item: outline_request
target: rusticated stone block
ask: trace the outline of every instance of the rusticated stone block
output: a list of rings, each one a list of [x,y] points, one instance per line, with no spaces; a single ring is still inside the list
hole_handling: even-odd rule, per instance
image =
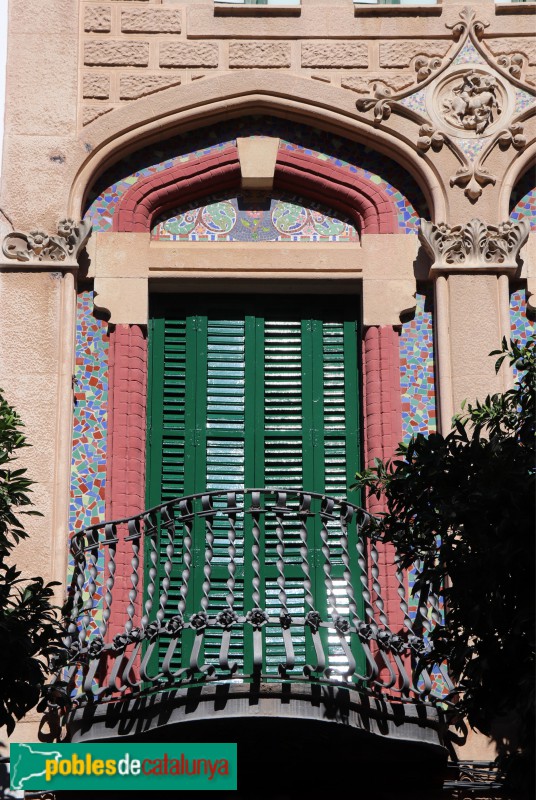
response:
[[[83,76],[83,98],[102,99],[108,99],[110,94],[110,80],[108,76],[104,75],[97,75],[89,73]]]
[[[179,68],[196,67],[218,67],[218,48],[217,44],[201,43],[192,44],[191,43],[165,43],[160,46],[160,67],[175,67]]]
[[[133,100],[152,93],[181,83],[181,78],[179,75],[167,77],[159,76],[127,75],[120,78],[120,99],[129,100]]]
[[[89,41],[84,44],[84,64],[88,66],[147,66],[149,61],[149,43],[142,41]]]
[[[286,43],[270,42],[265,42],[231,42],[229,49],[229,66],[233,68],[249,68],[262,67],[267,68],[290,67],[290,45]]]
[[[351,68],[368,66],[368,44],[361,42],[313,42],[302,44],[302,66],[316,68]]]
[[[529,65],[536,65],[536,38],[519,37],[521,38],[490,40],[487,43],[489,48],[494,55],[511,55],[519,53],[526,57]]]
[[[121,28],[124,33],[181,33],[181,16],[180,11],[173,9],[152,8],[148,9],[142,8],[133,10],[123,11],[121,17]]]
[[[86,6],[84,14],[84,30],[87,32],[110,32],[111,28],[111,7],[106,5],[100,5],[98,6]]]
[[[443,57],[446,53],[450,45],[449,41],[426,41],[416,40],[414,41],[401,41],[380,43],[379,50],[381,67],[395,68],[408,67],[413,59],[419,55],[430,56]]]
[[[112,110],[114,106],[101,105],[99,106],[85,106],[82,111],[82,122],[83,126],[89,124],[96,119]]]

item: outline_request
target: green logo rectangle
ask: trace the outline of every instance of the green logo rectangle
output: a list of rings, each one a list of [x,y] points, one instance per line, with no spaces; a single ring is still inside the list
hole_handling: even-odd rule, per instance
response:
[[[89,790],[237,790],[237,745],[233,743],[187,744],[172,743],[92,744],[53,744],[30,743],[11,745],[11,790]]]

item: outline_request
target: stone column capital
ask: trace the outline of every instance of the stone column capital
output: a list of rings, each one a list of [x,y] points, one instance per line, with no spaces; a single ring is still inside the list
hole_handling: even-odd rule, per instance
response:
[[[462,225],[450,226],[445,223],[435,224],[422,218],[419,234],[419,238],[424,248],[432,260],[430,275],[448,272],[514,272],[519,268],[518,257],[521,249],[527,240],[530,232],[530,226],[527,220],[514,221],[508,220],[497,225],[488,225],[480,219],[475,218]]]
[[[77,222],[68,218],[59,221],[56,234],[51,234],[37,228],[28,232],[20,231],[11,231],[4,236],[1,247],[2,251],[2,267],[20,267],[21,264],[42,269],[64,269],[69,270],[78,268],[78,256],[88,239],[91,232],[92,224],[88,221]]]

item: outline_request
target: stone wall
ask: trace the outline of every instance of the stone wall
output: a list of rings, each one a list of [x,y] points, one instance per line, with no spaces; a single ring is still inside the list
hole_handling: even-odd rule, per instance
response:
[[[257,68],[282,71],[329,83],[359,92],[368,92],[374,83],[397,90],[419,83],[420,60],[444,57],[450,45],[450,32],[433,18],[419,18],[415,32],[422,38],[416,40],[400,39],[379,43],[376,39],[380,32],[377,20],[355,15],[351,1],[312,6],[305,1],[297,16],[287,14],[263,16],[257,8],[242,9],[240,16],[221,16],[208,1],[161,4],[148,0],[142,0],[143,6],[120,0],[109,1],[83,0],[81,4],[80,90],[80,125],[87,125],[98,117],[124,104],[169,87],[204,79],[215,73]],[[327,31],[325,23],[326,12],[331,19]],[[434,39],[426,38],[431,31]]]

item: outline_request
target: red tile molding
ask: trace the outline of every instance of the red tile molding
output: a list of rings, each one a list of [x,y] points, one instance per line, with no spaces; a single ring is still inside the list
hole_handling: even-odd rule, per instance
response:
[[[184,205],[204,195],[217,193],[240,185],[240,166],[236,147],[232,146],[225,149],[179,165],[141,180],[123,195],[113,219],[113,231],[150,231],[153,218],[161,212],[178,204]]]
[[[373,183],[359,176],[353,175],[341,168],[304,154],[280,150],[276,164],[274,186],[308,197],[342,211],[355,221],[360,233],[396,233],[398,229],[396,209],[390,197]]]
[[[391,198],[374,184],[341,168],[304,154],[279,149],[273,185],[277,189],[292,192],[342,211],[354,221],[361,233],[396,233],[398,229],[396,209]],[[141,180],[123,195],[113,219],[113,231],[150,231],[154,218],[167,209],[189,203],[204,196],[238,188],[240,184],[240,166],[236,147],[231,145],[225,149],[179,165]]]
[[[393,457],[397,446],[402,439],[402,403],[401,399],[399,333],[391,326],[369,327],[365,332],[363,346],[363,394],[365,461],[367,466],[373,465],[376,458],[384,460]],[[392,567],[395,555],[394,548],[391,544],[378,545],[379,566],[379,579],[384,591],[383,599],[391,628],[395,633],[403,629],[403,616],[399,606],[398,586]],[[378,514],[385,510],[385,502],[383,498],[368,497],[366,504],[368,509],[373,514]]]
[[[391,326],[369,327],[365,332],[363,345],[364,417],[365,458],[367,466],[373,465],[375,458],[384,460],[393,456],[397,446],[402,439],[402,402],[401,398],[399,336],[398,332]],[[384,510],[384,500],[369,499],[369,510],[374,513]]]
[[[117,519],[133,515],[145,510],[145,450],[146,428],[147,362],[147,340],[141,328],[136,325],[118,325],[110,332],[109,367],[108,427],[106,498],[106,519]],[[130,543],[121,538],[116,554],[115,590],[117,597],[127,598],[131,588],[132,552]],[[117,602],[111,611],[108,634],[111,638],[124,629],[124,611]],[[139,623],[141,611],[141,594],[139,591],[135,605]],[[140,547],[139,563],[140,586],[143,569],[143,554]]]

